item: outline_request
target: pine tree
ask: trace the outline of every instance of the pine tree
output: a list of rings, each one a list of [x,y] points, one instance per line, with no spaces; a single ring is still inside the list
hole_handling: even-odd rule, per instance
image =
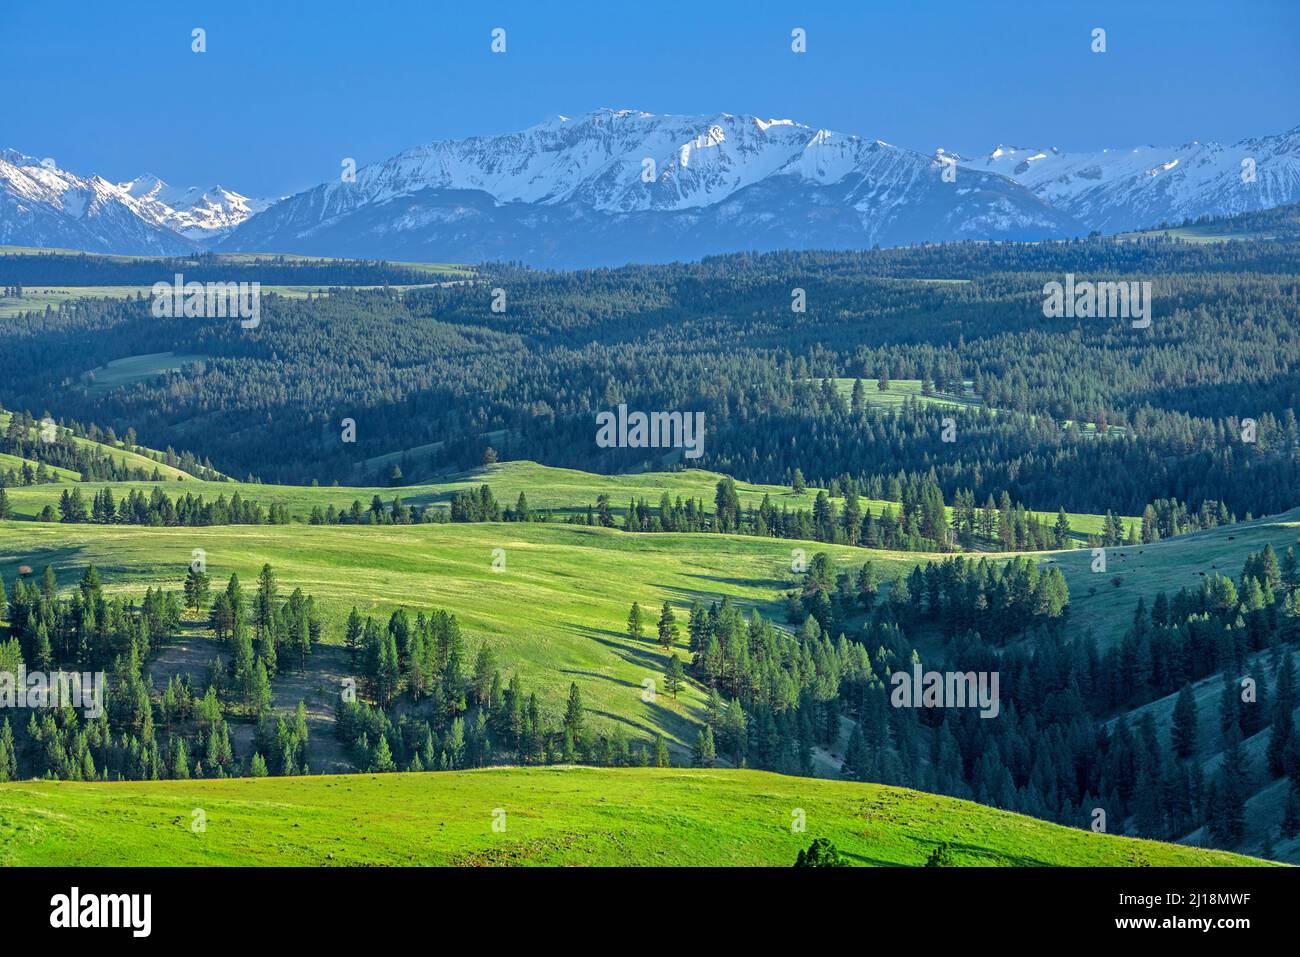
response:
[[[388,772],[397,770],[386,736],[380,733],[371,761],[373,770],[377,772]]]
[[[1059,550],[1071,547],[1071,529],[1068,517],[1063,507],[1058,510],[1058,514],[1054,528],[1055,545]]]
[[[643,636],[643,623],[641,611],[637,602],[633,602],[627,621],[627,633],[629,637],[634,640],[640,640]]]
[[[581,693],[575,681],[570,687],[563,725],[564,730],[571,735],[575,743],[581,742],[585,729],[585,719]]]
[[[845,867],[850,865],[843,859],[835,845],[825,838],[816,838],[807,850],[800,850],[795,863],[794,867]]]
[[[1173,715],[1173,724],[1171,735],[1174,752],[1181,759],[1188,759],[1195,753],[1197,745],[1197,709],[1195,699],[1190,684],[1185,684],[1177,697]]]
[[[15,746],[13,732],[7,717],[0,726],[0,782],[16,780],[18,775],[17,764],[17,754]]]
[[[357,608],[353,605],[347,621],[345,636],[345,646],[349,655],[350,670],[355,672],[357,667],[357,656],[361,646],[363,631],[363,623]]]
[[[1273,777],[1280,777],[1286,772],[1286,756],[1295,735],[1293,712],[1296,706],[1295,677],[1292,655],[1286,653],[1284,662],[1279,669],[1276,682],[1273,721],[1266,753],[1269,774]]]
[[[184,595],[186,605],[194,610],[197,615],[206,603],[210,592],[210,580],[208,575],[191,565],[188,569],[184,585]]]
[[[664,678],[664,687],[666,692],[676,699],[683,685],[684,676],[682,666],[677,654],[675,653],[670,656]]]
[[[678,641],[678,632],[675,617],[670,605],[666,600],[663,605],[661,615],[658,622],[658,639],[666,652]]]
[[[929,855],[924,866],[927,867],[947,867],[956,866],[948,844],[945,842],[936,846]]]
[[[1249,791],[1249,774],[1246,756],[1242,750],[1240,734],[1229,731],[1228,743],[1214,789],[1214,808],[1209,823],[1211,834],[1220,845],[1230,848],[1238,845],[1244,836],[1245,824],[1245,804]]]
[[[656,733],[654,740],[653,753],[653,766],[658,767],[670,767],[670,757],[666,741],[661,733]]]
[[[712,729],[706,724],[698,734],[694,749],[694,763],[696,767],[705,768],[713,768],[716,762],[716,753]]]
[[[1294,781],[1289,787],[1284,816],[1281,827],[1283,836],[1289,839],[1295,838],[1300,832],[1300,789]]]

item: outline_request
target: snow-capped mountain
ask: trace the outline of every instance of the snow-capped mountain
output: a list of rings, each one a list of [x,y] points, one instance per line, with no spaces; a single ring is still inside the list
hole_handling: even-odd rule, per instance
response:
[[[876,140],[746,115],[677,116],[604,109],[576,117],[556,116],[521,132],[429,143],[272,204],[222,188],[177,190],[151,175],[115,185],[99,177],[83,178],[14,151],[0,151],[0,243],[81,248],[98,251],[175,254],[202,248],[420,260],[516,259],[538,265],[566,267],[684,259],[740,250],[852,248],[962,239],[1029,240],[1118,231],[1300,202],[1300,128],[1223,146],[1214,142],[1071,153],[1052,148],[999,147],[982,158],[941,151],[926,154]]]
[[[812,128],[790,121],[724,114],[709,116],[662,116],[633,111],[600,110],[577,118],[555,117],[522,132],[426,144],[357,171],[354,181],[328,183],[284,200],[235,229],[219,248],[416,259],[515,258],[538,264],[567,266],[690,258],[740,249],[841,248],[960,238],[1034,239],[1082,233],[1080,225],[1004,176],[963,168],[945,179],[946,157],[929,156],[885,143]]]
[[[1226,215],[1264,209],[1300,201],[1300,126],[1282,134],[1246,139],[1227,146],[1212,142],[1193,142],[1175,147],[1142,147],[1071,153],[1055,149],[1033,149],[999,146],[975,168],[1003,174],[1031,190],[1035,195],[1095,230],[1113,232],[1210,215]]]
[[[218,187],[208,190],[174,190],[155,177],[142,177],[127,183],[115,184],[99,176],[83,177],[60,168],[53,160],[41,160],[11,149],[0,150],[0,244],[81,249],[90,251],[150,255],[176,255],[191,252],[216,239],[268,204]]]
[[[196,187],[185,189],[170,186],[156,176],[150,174],[117,185],[138,201],[143,214],[159,225],[165,226],[185,237],[200,243],[212,241],[224,235],[254,214],[268,207],[271,201],[250,198],[219,185],[206,190]]]

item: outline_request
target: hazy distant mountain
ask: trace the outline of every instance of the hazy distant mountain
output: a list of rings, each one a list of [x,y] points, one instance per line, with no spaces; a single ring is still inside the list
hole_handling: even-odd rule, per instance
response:
[[[1091,229],[1113,232],[1208,215],[1227,215],[1271,208],[1300,200],[1300,126],[1282,134],[1246,139],[1226,147],[1214,142],[1193,142],[1175,147],[1142,147],[1070,153],[1059,150],[999,147],[974,168],[1003,174],[1030,189],[1035,195],[1086,224]]]
[[[81,178],[12,151],[0,152],[0,242],[120,252],[173,253],[205,248],[417,260],[515,259],[539,265],[565,267],[673,260],[741,250],[854,248],[964,239],[1034,240],[1131,229],[1186,219],[1264,209],[1300,201],[1300,129],[1225,145],[1207,143],[1070,153],[1053,148],[1000,147],[978,160],[938,151],[933,155],[781,120],[734,115],[674,116],[604,109],[576,118],[557,116],[521,132],[426,144],[357,171],[353,182],[329,182],[271,204],[222,188],[178,190],[149,175],[121,184]]]
[[[83,177],[60,168],[51,159],[43,161],[11,149],[0,150],[0,244],[70,248],[128,254],[183,254],[205,246],[269,204],[265,201],[253,200],[218,186],[208,190],[176,190],[151,175],[116,185],[98,176]]]

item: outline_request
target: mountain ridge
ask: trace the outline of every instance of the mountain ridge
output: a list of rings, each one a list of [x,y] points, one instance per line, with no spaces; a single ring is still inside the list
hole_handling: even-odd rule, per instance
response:
[[[735,251],[868,248],[965,239],[1030,241],[1122,232],[1209,215],[1230,215],[1300,202],[1300,127],[1223,146],[1215,141],[1086,151],[1001,145],[981,157],[937,149],[932,154],[784,119],[720,112],[687,116],[603,108],[574,117],[557,114],[521,131],[423,143],[276,202],[254,199],[224,187],[176,189],[150,173],[123,183],[72,174],[10,150],[0,151],[0,243],[170,255],[205,249],[439,261],[513,260],[561,268],[682,260]]]

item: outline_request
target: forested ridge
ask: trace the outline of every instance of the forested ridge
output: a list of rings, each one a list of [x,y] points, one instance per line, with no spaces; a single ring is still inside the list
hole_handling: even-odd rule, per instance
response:
[[[815,486],[846,476],[860,484],[933,480],[950,503],[964,490],[981,502],[1005,492],[1031,509],[1137,513],[1159,498],[1175,497],[1196,511],[1206,503],[1242,515],[1279,511],[1294,504],[1300,436],[1295,417],[1300,338],[1294,320],[1300,300],[1292,246],[1271,241],[1193,245],[1164,239],[1096,240],[1032,245],[962,244],[864,252],[724,256],[699,263],[553,274],[500,265],[482,268],[479,284],[413,290],[339,291],[301,301],[265,294],[260,328],[249,331],[220,319],[153,319],[146,301],[82,301],[8,321],[0,365],[0,401],[123,429],[133,425],[144,442],[194,449],[226,473],[290,482],[354,483],[378,477],[366,458],[425,445],[412,464],[424,472],[478,465],[489,443],[498,455],[610,473],[682,461],[654,450],[596,447],[594,414],[625,402],[631,409],[703,411],[707,427],[702,458],[690,463],[756,482],[789,483],[796,468]],[[1154,322],[1143,330],[1121,320],[1043,318],[1042,285],[1065,274],[1154,282]],[[948,411],[921,402],[890,408],[851,403],[819,380],[824,378],[923,379],[935,390],[979,403]],[[92,397],[75,387],[86,372],[118,358],[164,349],[206,357],[185,369]],[[956,441],[943,442],[941,418],[954,418]],[[340,440],[345,417],[356,422],[355,443]],[[793,290],[804,290],[806,312],[792,311]],[[1246,418],[1257,423],[1253,442],[1242,438]],[[504,312],[491,309],[496,289],[503,291]]]

